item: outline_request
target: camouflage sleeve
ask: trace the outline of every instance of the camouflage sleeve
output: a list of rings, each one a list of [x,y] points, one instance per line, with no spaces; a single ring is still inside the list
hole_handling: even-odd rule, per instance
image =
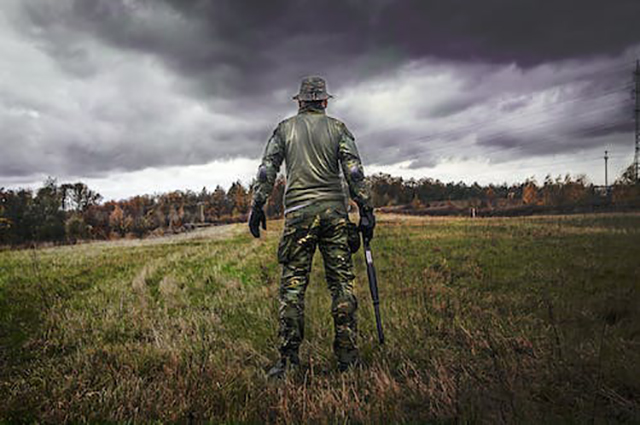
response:
[[[370,191],[365,180],[364,170],[359,156],[354,137],[344,124],[340,123],[342,134],[339,144],[339,156],[343,173],[348,184],[350,196],[358,205],[362,209],[372,209]]]
[[[259,167],[255,183],[253,189],[253,205],[261,207],[264,205],[269,195],[271,194],[277,174],[284,159],[284,143],[280,133],[280,124],[274,131],[265,148],[261,164]]]

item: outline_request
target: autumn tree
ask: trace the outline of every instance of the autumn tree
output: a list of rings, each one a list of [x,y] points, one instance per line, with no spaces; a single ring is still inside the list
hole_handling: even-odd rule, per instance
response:
[[[538,200],[538,189],[534,182],[530,182],[526,184],[523,190],[522,197],[522,202],[527,205],[533,205],[537,204]]]
[[[211,203],[211,209],[216,218],[218,219],[227,212],[227,198],[225,190],[219,184],[214,191],[212,196]]]
[[[629,165],[615,182],[612,189],[612,198],[614,203],[619,204],[633,205],[637,206],[640,205],[640,182],[636,179],[635,170],[635,164]]]
[[[250,202],[247,191],[240,181],[235,181],[231,186],[227,194],[228,205],[230,206],[231,213],[232,215],[243,214],[247,214]]]
[[[129,229],[129,226],[131,223],[125,216],[123,209],[117,203],[115,206],[109,217],[109,224],[112,230],[121,236],[125,236]]]

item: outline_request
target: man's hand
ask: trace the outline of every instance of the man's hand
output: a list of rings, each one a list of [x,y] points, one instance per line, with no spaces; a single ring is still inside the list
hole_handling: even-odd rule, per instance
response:
[[[358,227],[363,236],[366,241],[370,241],[373,237],[374,230],[375,226],[375,217],[372,208],[360,208],[360,219]]]
[[[260,226],[262,223],[262,228],[266,231],[266,217],[262,207],[254,205],[250,213],[248,221],[249,228],[252,235],[256,238],[260,238]]]

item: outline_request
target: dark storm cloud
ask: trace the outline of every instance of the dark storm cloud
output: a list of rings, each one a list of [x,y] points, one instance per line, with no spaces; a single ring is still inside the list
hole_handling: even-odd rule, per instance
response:
[[[319,70],[344,84],[393,67],[400,61],[430,57],[446,60],[513,63],[525,68],[552,61],[603,55],[615,56],[640,39],[636,18],[640,15],[640,3],[635,0],[618,0],[614,2],[575,0],[542,1],[537,0],[393,1],[388,0],[362,1],[337,0],[324,2],[279,0],[269,1],[199,0],[132,1],[122,0],[85,0],[50,2],[27,0],[25,8],[32,23],[51,32],[69,30],[69,38],[78,32],[90,34],[118,47],[157,54],[181,74],[202,84],[209,94],[234,95],[259,95],[277,88],[290,88],[300,75]],[[76,62],[75,53],[63,52],[60,57],[65,63]]]
[[[19,42],[51,58],[59,69],[53,69],[34,51],[17,58],[35,69],[0,86],[0,125],[11,130],[4,140],[0,175],[9,176],[43,173],[89,175],[156,166],[199,164],[222,158],[258,157],[274,125],[293,110],[291,98],[302,75],[323,74],[336,98],[331,110],[346,120],[358,136],[362,154],[369,163],[390,164],[413,160],[412,167],[434,165],[443,157],[503,149],[533,156],[575,150],[579,138],[591,139],[581,146],[595,146],[594,132],[602,136],[619,131],[619,111],[609,107],[622,99],[621,83],[629,79],[629,48],[640,42],[637,26],[640,4],[637,0],[597,1],[558,0],[412,1],[373,0],[295,1],[99,0],[8,0],[5,13]],[[551,109],[547,104],[580,100],[575,111],[570,108]],[[32,89],[32,78],[48,90]],[[504,118],[517,122],[519,127],[500,121]],[[600,114],[588,115],[589,107]],[[552,115],[547,123],[540,116]]]
[[[529,123],[524,123],[513,126],[503,125],[498,121],[486,130],[479,130],[477,137],[477,144],[485,147],[512,149],[524,155],[550,155],[593,148],[602,145],[601,137],[631,130],[632,121],[630,112],[633,106],[627,91],[619,87],[607,91],[595,90],[591,83],[571,97],[557,101],[546,109],[547,113],[543,119],[537,118]]]
[[[592,139],[610,135],[611,134],[626,133],[630,133],[634,130],[635,124],[632,120],[625,120],[621,122],[614,122],[610,124],[590,127],[588,126],[574,130],[570,135],[579,140],[585,139]]]
[[[381,164],[389,164],[399,157],[413,161],[410,168],[429,167],[444,158],[477,156],[502,161],[571,152],[578,154],[583,151],[603,146],[602,136],[617,134],[621,124],[631,120],[632,102],[629,95],[629,64],[621,65],[621,59],[580,63],[573,61],[540,66],[524,71],[517,67],[456,65],[449,69],[453,84],[425,83],[429,75],[440,75],[430,67],[418,67],[417,72],[405,74],[395,80],[405,82],[388,90],[389,95],[399,102],[390,104],[386,111],[373,117],[383,121],[388,112],[404,106],[403,113],[393,117],[395,122],[403,122],[406,131],[399,133],[389,130],[364,134],[366,153],[372,161]],[[362,117],[367,117],[367,108],[355,102],[340,111],[360,128],[367,126]],[[423,89],[430,99],[405,95],[405,87]],[[613,138],[606,143],[620,147],[620,152],[628,149],[629,142],[623,138]],[[444,96],[440,96],[439,87],[449,87]],[[445,105],[446,117],[442,117]]]

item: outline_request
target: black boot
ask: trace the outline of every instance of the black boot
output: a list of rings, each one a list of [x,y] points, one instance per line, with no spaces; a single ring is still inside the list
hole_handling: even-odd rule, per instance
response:
[[[341,356],[338,360],[338,370],[341,372],[345,372],[351,369],[359,367],[361,364],[358,352],[357,350],[353,350],[346,356]]]
[[[351,369],[357,367],[361,364],[360,363],[357,359],[356,361],[348,362],[338,362],[338,370],[343,373],[346,372]]]
[[[277,363],[267,372],[267,378],[275,380],[284,378],[287,373],[294,371],[299,367],[299,358],[297,353],[293,353],[286,356],[281,356]]]

